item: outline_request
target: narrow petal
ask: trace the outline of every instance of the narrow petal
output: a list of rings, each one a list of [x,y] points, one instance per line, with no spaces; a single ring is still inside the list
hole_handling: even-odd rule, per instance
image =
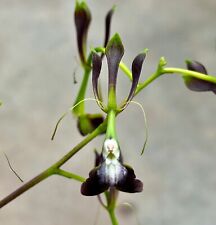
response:
[[[123,56],[124,52],[124,48],[121,41],[120,36],[117,34],[115,34],[108,43],[106,48],[105,50],[105,54],[107,58],[108,67],[109,79],[109,90],[112,86],[113,87],[115,91],[116,81],[118,70],[119,64]]]
[[[105,21],[105,36],[104,43],[104,47],[106,47],[109,40],[110,34],[111,22],[112,18],[115,8],[114,6],[113,8],[109,10],[106,16]]]
[[[132,66],[132,79],[133,77],[132,82],[131,89],[128,96],[127,101],[128,102],[132,99],[136,90],[137,85],[140,77],[142,66],[143,63],[146,56],[146,53],[139,53],[141,54],[137,55],[133,61]]]
[[[93,52],[92,59],[92,82],[93,90],[96,100],[99,100],[101,103],[100,95],[99,97],[98,84],[98,80],[100,73],[102,64],[102,60],[100,56],[97,54]]]
[[[216,93],[216,84],[212,83],[211,82],[199,79],[189,76],[185,76],[183,77],[186,85],[190,90],[199,92],[206,91],[212,91],[215,95]],[[207,75],[207,71],[205,67],[200,63],[196,61],[191,61],[187,60],[186,62],[188,70],[191,70],[197,72],[202,73]]]
[[[100,167],[96,167],[89,173],[89,177],[81,186],[81,194],[85,195],[86,196],[91,196],[98,195],[105,191],[109,188],[109,184],[106,183],[102,181],[98,172],[100,169]]]
[[[96,167],[100,165],[102,163],[102,159],[103,159],[101,154],[99,154],[95,149],[94,153],[95,151],[95,165]]]
[[[121,191],[130,193],[141,192],[142,192],[143,188],[143,184],[140,180],[136,179],[136,177],[133,169],[127,165],[124,165],[125,169],[126,167],[127,172],[123,179],[122,179],[117,183],[116,188]]]
[[[197,61],[194,61],[186,60],[186,62],[188,70],[190,70],[205,74],[208,74],[206,68],[203,66],[205,65],[203,65]]]
[[[85,57],[86,51],[86,42],[88,30],[91,20],[91,14],[89,9],[86,3],[84,2],[79,3],[77,0],[76,4],[74,16],[76,31],[77,37],[77,41],[78,49],[81,61],[84,65],[86,62],[86,55]]]

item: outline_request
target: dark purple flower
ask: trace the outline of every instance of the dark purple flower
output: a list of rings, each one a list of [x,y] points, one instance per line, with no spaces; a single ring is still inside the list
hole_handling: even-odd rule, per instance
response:
[[[209,81],[203,80],[190,76],[184,75],[186,76],[183,76],[185,83],[188,88],[193,91],[201,92],[208,91],[212,91],[215,95],[216,93],[216,84]],[[190,70],[204,74],[207,76],[208,74],[206,68],[200,63],[196,61],[191,61],[187,60],[186,62],[188,70]]]
[[[110,188],[115,188],[120,191],[131,193],[140,192],[143,190],[143,184],[140,180],[136,179],[136,177],[133,169],[127,165],[122,164],[122,161],[119,146],[117,142],[114,138],[109,139],[105,139],[102,152],[103,153],[99,156],[98,152],[96,155],[96,163],[97,167],[90,171],[88,179],[82,184],[81,188],[81,192],[83,195],[90,196],[98,195]]]

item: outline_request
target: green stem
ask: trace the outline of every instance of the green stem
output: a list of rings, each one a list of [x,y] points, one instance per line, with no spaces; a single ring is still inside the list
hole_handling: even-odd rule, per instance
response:
[[[107,125],[106,138],[113,138],[117,139],[116,128],[116,112],[113,110],[111,110],[108,112],[107,119],[108,117],[107,121]]]
[[[115,214],[116,203],[118,192],[115,188],[110,188],[110,191],[108,192],[107,201],[107,210],[109,214],[112,224],[113,225],[117,225],[119,224],[117,218]]]
[[[168,68],[163,68],[160,70],[158,70],[148,78],[143,83],[139,83],[136,90],[135,95],[136,95],[143,89],[156,79],[162,75],[167,74],[174,74],[172,73],[178,74],[182,76],[183,75],[195,77],[195,78],[207,81],[214,83],[216,83],[216,77],[211,75],[207,75],[193,71],[179,68],[170,68],[166,67]]]
[[[106,120],[100,125],[90,134],[82,141],[72,149],[64,156],[58,161],[38,175],[26,183],[16,190],[0,201],[0,208],[1,208],[28,190],[34,186],[57,172],[58,172],[58,169],[74,155],[87,144],[97,136],[102,133],[106,130],[107,122]],[[69,173],[65,171],[61,170],[59,170],[60,175],[64,175],[69,178]],[[81,177],[76,176],[77,180],[81,181]]]
[[[61,169],[57,169],[53,172],[56,174],[67,178],[75,180],[80,182],[84,182],[86,179],[78,175]]]
[[[137,86],[137,88],[135,94],[136,95],[143,89],[151,83],[161,75],[160,72],[159,74],[157,70],[156,72],[146,79],[143,83],[139,83]]]
[[[211,82],[216,84],[216,77],[211,75],[207,75],[197,72],[189,70],[178,68],[163,68],[162,71],[163,74],[167,73],[170,74],[174,73],[184,75],[190,76],[203,80]]]
[[[89,67],[85,67],[83,78],[78,94],[75,101],[73,105],[75,105],[84,99],[85,97],[87,87],[89,78],[89,75],[91,71],[91,68]],[[85,113],[85,103],[83,102],[81,102],[78,106],[73,109],[73,113],[77,116],[81,115]]]
[[[1,208],[7,204],[11,201],[18,197],[20,195],[34,186],[47,178],[53,174],[52,168],[49,168],[47,169],[29,181],[16,190],[0,201],[0,208]]]
[[[112,225],[119,225],[117,218],[115,214],[115,210],[113,209],[109,210],[108,211],[109,215],[112,223]]]
[[[126,74],[131,81],[132,81],[132,73],[128,67],[121,61],[119,65],[120,69]]]
[[[97,136],[102,133],[106,130],[107,122],[106,120],[101,124],[90,134],[82,141],[77,145],[70,151],[57,162],[53,165],[57,168],[61,167],[64,163],[65,163],[74,155],[82,148],[88,143],[92,140]]]

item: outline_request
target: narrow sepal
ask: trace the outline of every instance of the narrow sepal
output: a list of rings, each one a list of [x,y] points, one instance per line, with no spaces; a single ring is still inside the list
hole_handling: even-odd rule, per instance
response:
[[[116,81],[118,70],[119,64],[123,56],[124,52],[124,48],[119,35],[117,34],[115,34],[108,43],[106,48],[105,50],[105,54],[107,58],[108,69],[109,77],[109,90],[112,86],[113,87],[115,91]]]
[[[115,8],[114,6],[113,8],[109,10],[106,16],[105,21],[105,36],[104,43],[104,47],[106,47],[109,40],[110,34],[111,22],[112,18]]]
[[[146,53],[144,52],[136,56],[132,63],[132,83],[130,91],[128,96],[127,101],[128,102],[132,99],[136,90],[136,89],[140,76],[143,63],[146,56]]]
[[[143,184],[140,180],[136,179],[136,177],[134,171],[131,167],[127,165],[123,165],[125,168],[127,172],[125,176],[116,184],[116,188],[120,191],[131,193],[142,192],[143,188]]]
[[[86,47],[87,35],[89,27],[91,20],[91,13],[87,5],[84,1],[80,2],[76,1],[76,5],[74,15],[75,25],[76,29],[77,41],[78,49],[80,57],[81,62],[84,64],[86,64]]]
[[[101,167],[99,166],[90,171],[89,176],[85,182],[81,185],[81,194],[85,195],[86,196],[91,196],[98,195],[105,191],[109,188],[109,184],[106,183],[101,180],[100,176],[98,172],[98,171]]]
[[[186,60],[185,62],[186,62],[188,70],[190,70],[205,74],[208,74],[206,68],[203,66],[205,65],[203,65],[197,61]]]
[[[215,95],[216,93],[216,84],[208,81],[196,78],[191,76],[185,76],[187,75],[183,76],[185,84],[190,90],[199,92],[206,91],[212,91]],[[186,60],[186,62],[188,70],[190,70],[204,74],[208,75],[207,74],[207,71],[205,67],[200,63],[196,61],[192,61]]]
[[[102,64],[102,60],[100,56],[94,52],[92,54],[92,81],[93,91],[96,99],[100,101],[101,101],[100,96],[99,98],[98,82],[99,77],[101,69]]]
[[[103,158],[102,155],[97,152],[97,150],[93,151],[95,152],[95,167],[99,166],[102,162]]]

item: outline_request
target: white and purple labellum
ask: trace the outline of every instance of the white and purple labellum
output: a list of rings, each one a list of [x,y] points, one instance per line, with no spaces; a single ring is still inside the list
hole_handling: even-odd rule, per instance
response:
[[[128,166],[123,164],[121,159],[120,150],[118,143],[114,138],[109,138],[104,141],[103,148],[102,152],[100,157],[97,155],[100,159],[97,162],[97,167],[90,171],[89,177],[82,185],[81,189],[81,193],[88,196],[97,195],[105,191],[111,187],[115,187],[117,189],[121,191],[132,193],[137,192],[141,192],[143,188],[143,185],[141,181],[137,179],[132,168]]]

